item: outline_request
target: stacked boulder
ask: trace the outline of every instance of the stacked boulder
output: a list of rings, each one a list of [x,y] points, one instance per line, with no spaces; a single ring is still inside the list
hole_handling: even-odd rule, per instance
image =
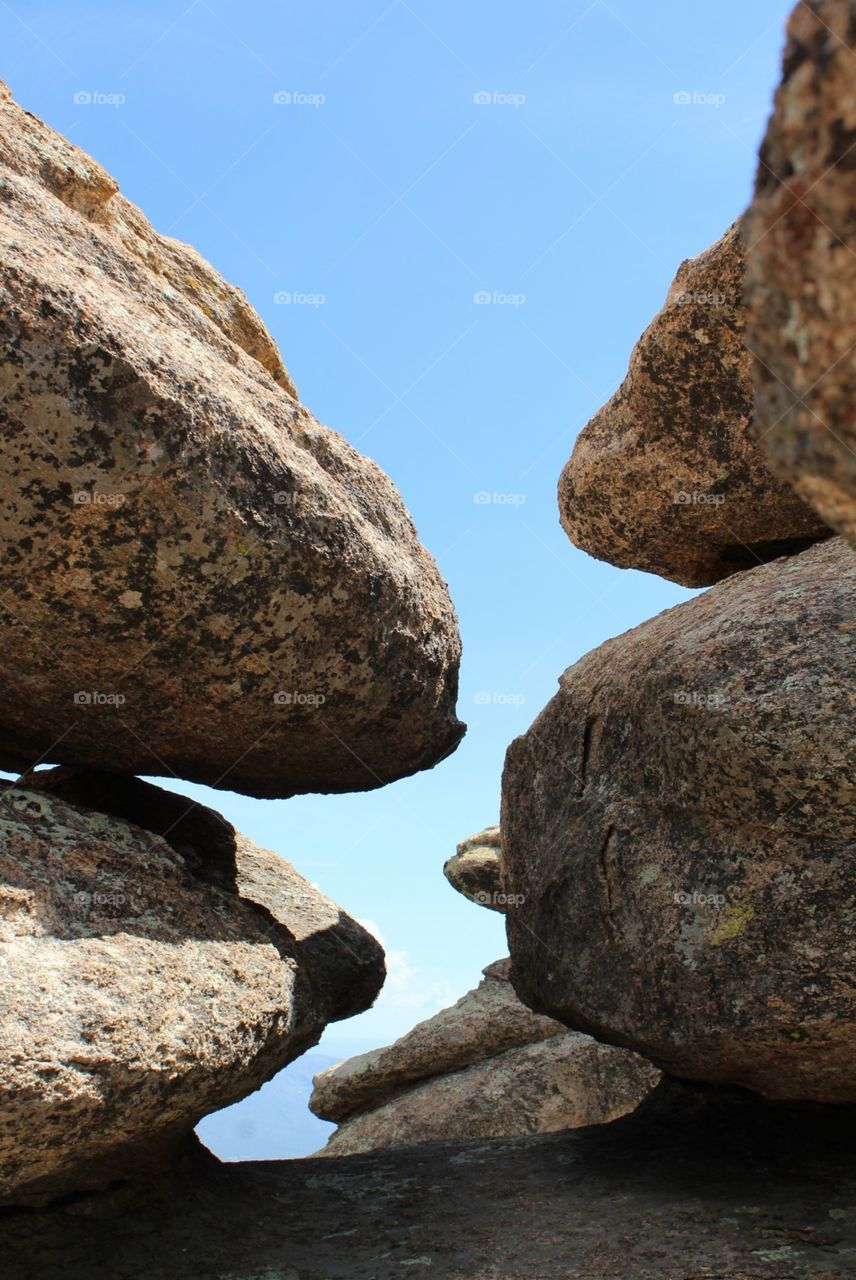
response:
[[[623,389],[582,434],[559,487],[563,524],[577,544],[603,558],[695,585],[718,585],[591,652],[562,676],[558,693],[506,756],[502,812],[504,886],[520,905],[507,915],[513,982],[523,1001],[542,1014],[644,1055],[669,1074],[697,1081],[743,1087],[772,1100],[856,1101],[856,882],[853,875],[856,793],[852,767],[856,661],[856,581],[852,390],[856,320],[854,146],[853,5],[841,0],[799,6],[791,21],[783,80],[762,152],[756,196],[743,226],[682,270],[665,309],[642,339]],[[721,497],[721,502],[668,503],[669,492]],[[739,292],[745,254],[746,303]]]
[[[455,717],[460,640],[448,592],[387,476],[302,407],[268,333],[243,297],[190,248],[158,235],[100,166],[0,92],[0,427],[2,431],[0,530],[5,557],[0,735],[0,767],[22,771],[38,759],[132,773],[166,774],[259,796],[369,789],[431,765],[455,747],[464,729]]]
[[[816,0],[813,5],[799,4],[791,17],[781,85],[763,146],[754,200],[744,220],[744,234],[752,246],[747,273],[747,341],[752,353],[755,394],[755,432],[771,469],[786,480],[835,529],[856,546],[856,425],[852,408],[856,394],[856,363],[853,357],[856,323],[856,205],[854,198],[856,103],[853,62],[856,15],[849,0]]]
[[[243,1097],[318,1040],[327,1023],[369,1007],[384,980],[383,952],[372,936],[277,856],[253,845],[211,810],[134,778],[135,773],[168,775],[266,797],[372,788],[431,765],[454,749],[464,729],[455,716],[459,639],[448,591],[390,480],[302,407],[273,342],[243,296],[190,248],[158,235],[99,165],[16,104],[0,85],[0,528],[5,552],[1,607],[0,767],[22,775],[0,792],[0,1204],[39,1204],[168,1165],[201,1116]]]
[[[501,834],[499,825],[493,825],[469,837],[457,845],[456,852],[444,865],[444,875],[453,888],[475,903],[496,911],[504,912],[506,905],[501,855]]]
[[[420,1024],[391,1046],[355,1057],[316,1076],[310,1107],[320,1117],[340,1124],[318,1156],[336,1156],[433,1140],[491,1138],[549,1132],[610,1121],[633,1110],[658,1081],[659,1073],[641,1057],[575,1032],[555,1020],[534,1014],[520,1002],[509,982],[509,960],[505,958],[485,967],[483,981],[454,1005]]]

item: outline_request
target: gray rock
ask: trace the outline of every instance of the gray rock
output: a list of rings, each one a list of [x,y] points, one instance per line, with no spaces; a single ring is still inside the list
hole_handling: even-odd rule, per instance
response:
[[[738,575],[592,651],[562,676],[559,692],[506,756],[502,817],[504,864],[509,891],[523,900],[507,917],[513,981],[522,999],[534,1009],[607,1041],[634,1049],[677,1076],[752,1089],[773,1099],[856,1100],[856,888],[852,874],[856,797],[852,762],[856,657],[856,556],[843,540],[835,539],[803,553]]]
[[[181,1177],[51,1210],[6,1213],[0,1221],[4,1280],[92,1280],[95,1276],[166,1280],[390,1280],[423,1275],[438,1280],[688,1280],[851,1280],[856,1249],[856,1181],[853,1158],[856,1130],[852,1108],[746,1106],[745,1097],[663,1110],[660,1088],[638,1111],[609,1125],[509,1139],[432,1143],[331,1160],[260,1161],[222,1165],[197,1157]]]

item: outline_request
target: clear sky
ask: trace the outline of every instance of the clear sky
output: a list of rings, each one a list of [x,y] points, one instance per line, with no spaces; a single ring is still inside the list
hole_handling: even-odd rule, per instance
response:
[[[321,1048],[334,1056],[386,1042],[474,985],[483,966],[506,952],[502,917],[469,904],[446,885],[441,866],[460,838],[497,819],[503,751],[553,694],[559,673],[589,649],[691,594],[659,579],[597,563],[571,546],[558,524],[555,485],[580,428],[623,379],[631,346],[659,307],[680,261],[706,248],[745,207],[775,82],[789,4],[779,0],[465,0],[138,0],[0,0],[1,71],[18,101],[98,158],[160,231],[190,242],[246,293],[276,338],[305,403],[392,476],[451,588],[465,642],[459,713],[470,729],[457,753],[437,769],[370,794],[259,801],[189,785],[174,788],[212,804],[254,840],[281,853],[351,913],[373,923],[387,947],[391,979],[375,1011],[329,1030]]]

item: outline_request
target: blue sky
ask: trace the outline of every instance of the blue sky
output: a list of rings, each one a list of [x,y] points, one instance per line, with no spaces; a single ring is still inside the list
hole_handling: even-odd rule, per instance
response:
[[[328,1031],[322,1050],[335,1055],[387,1042],[476,983],[480,968],[506,951],[501,917],[467,904],[446,885],[441,866],[459,839],[497,818],[503,751],[553,694],[559,673],[587,650],[690,595],[672,584],[596,562],[571,546],[558,524],[555,484],[579,429],[622,380],[631,346],[661,304],[679,262],[714,241],[749,201],[757,150],[776,81],[788,5],[776,0],[649,0],[466,0],[194,0],[151,0],[122,7],[113,0],[1,0],[2,73],[20,102],[104,163],[159,230],[190,242],[246,292],[277,340],[306,405],[389,472],[449,583],[465,641],[459,709],[470,731],[456,754],[436,770],[371,794],[258,801],[188,785],[175,788],[215,806],[252,838],[284,855],[352,914],[373,922],[389,950],[391,980],[375,1011]]]

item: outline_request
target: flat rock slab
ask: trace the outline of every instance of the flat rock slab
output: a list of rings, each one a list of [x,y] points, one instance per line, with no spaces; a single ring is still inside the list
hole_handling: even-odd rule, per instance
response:
[[[706,1118],[688,1104],[682,1114],[660,1115],[653,1104],[614,1123],[557,1135],[468,1143],[441,1143],[347,1158],[225,1165],[199,1160],[180,1181],[147,1194],[127,1192],[71,1204],[62,1210],[7,1213],[0,1221],[4,1280],[354,1280],[396,1280],[423,1276],[432,1280],[838,1280],[856,1271],[856,1173],[852,1155],[856,1133],[852,1109],[784,1108],[765,1122],[744,1117],[740,1103]]]
[[[637,1055],[556,1025],[559,1033],[480,1060],[460,1070],[425,1078],[345,1121],[316,1155],[327,1158],[434,1140],[496,1138],[559,1131],[607,1122],[633,1111],[661,1078],[656,1068]]]
[[[466,994],[453,1005],[424,1020],[392,1044],[361,1054],[317,1074],[309,1108],[320,1117],[340,1124],[353,1115],[376,1106],[404,1086],[462,1070],[482,1060],[565,1032],[564,1024],[535,1014],[519,1000],[509,980],[510,960],[506,957],[487,966],[479,986]]]
[[[243,296],[188,246],[159,235],[100,165],[15,103],[0,85],[0,538],[5,556],[0,613],[0,766],[21,771],[41,761],[187,779],[259,796],[370,789],[432,765],[455,747],[464,730],[455,715],[460,640],[449,594],[398,493],[382,471],[301,406],[272,340]]]

